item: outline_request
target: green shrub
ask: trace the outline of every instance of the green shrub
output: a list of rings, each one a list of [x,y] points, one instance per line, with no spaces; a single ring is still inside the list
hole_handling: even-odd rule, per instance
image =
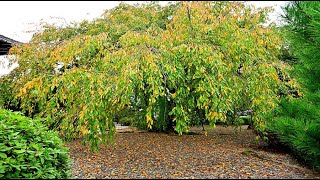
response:
[[[71,161],[65,147],[63,147],[63,142],[58,136],[57,132],[51,131],[40,122],[40,119],[32,119],[24,116],[18,112],[12,112],[4,109],[0,109],[0,178],[69,178],[71,175],[71,169],[70,165]]]
[[[144,116],[141,113],[132,111],[125,111],[119,118],[118,123],[123,125],[126,126],[130,126],[135,127],[141,130],[147,130],[147,125],[146,121],[142,118]]]
[[[120,124],[124,126],[132,126],[132,125],[134,121],[135,120],[131,117],[125,116],[126,117],[121,117],[119,120],[119,124]]]
[[[141,130],[147,130],[147,124],[144,118],[143,117],[143,112],[138,110],[139,109],[133,108],[128,107],[124,109],[117,114],[116,115],[116,121],[120,124],[125,125],[123,126],[128,126],[135,127]]]

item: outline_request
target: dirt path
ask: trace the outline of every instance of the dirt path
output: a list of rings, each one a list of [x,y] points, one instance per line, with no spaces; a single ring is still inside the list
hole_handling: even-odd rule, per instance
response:
[[[115,146],[102,146],[100,152],[96,153],[90,153],[89,148],[82,146],[80,141],[67,143],[71,157],[74,161],[73,166],[73,174],[74,178],[123,178],[127,179],[140,178],[201,178],[268,178],[291,178],[295,179],[300,178],[307,178],[320,179],[320,175],[300,165],[289,155],[285,153],[274,152],[269,150],[263,150],[260,144],[256,143],[255,136],[251,130],[244,129],[235,131],[231,128],[226,128],[219,126],[214,129],[205,128],[209,131],[206,137],[202,131],[202,128],[192,128],[193,135],[186,135],[180,136],[173,134],[166,134],[146,132],[140,133],[129,131],[131,133],[117,133]]]

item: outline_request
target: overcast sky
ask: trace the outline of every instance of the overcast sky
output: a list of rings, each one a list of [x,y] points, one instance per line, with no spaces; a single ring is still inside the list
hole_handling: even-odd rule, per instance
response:
[[[0,34],[21,42],[29,42],[32,36],[33,32],[37,31],[41,22],[54,23],[58,25],[61,25],[72,22],[79,22],[85,20],[92,20],[101,16],[104,10],[113,8],[118,5],[121,1],[0,1],[1,10],[0,11]],[[275,6],[275,12],[269,16],[273,21],[277,21],[277,14],[281,13],[281,8],[279,7],[285,4],[285,1],[248,1],[249,4],[254,4],[256,7]],[[8,70],[2,69],[1,64],[3,57],[0,57],[0,75],[8,73]],[[140,3],[146,1],[122,1],[131,4]],[[160,1],[159,4],[164,5],[170,1]]]
[[[99,17],[103,13],[105,9],[110,9],[118,5],[122,1],[0,1],[0,5],[1,9],[0,14],[0,20],[1,24],[0,29],[0,34],[22,42],[27,42],[32,38],[32,33],[39,28],[40,22],[46,22],[55,23],[59,25],[72,22],[74,21],[79,22],[86,19],[88,20],[92,20]],[[275,13],[277,13],[281,11],[280,5],[284,5],[284,1],[247,1],[251,4],[253,4],[258,7],[276,5],[274,13],[271,18],[275,19],[276,17]],[[146,1],[123,1],[130,4],[145,2]],[[160,5],[165,5],[169,1],[160,1]]]
[[[92,20],[101,16],[104,10],[113,8],[118,5],[121,1],[0,1],[0,20],[1,24],[0,29],[0,34],[22,42],[27,42],[31,39],[33,31],[39,27],[40,22],[44,22],[55,23],[59,25],[66,23],[69,23],[74,21],[79,22],[83,20]],[[130,4],[132,4],[144,2],[145,1],[122,1]],[[168,2],[164,1],[159,3],[162,5],[167,4]]]

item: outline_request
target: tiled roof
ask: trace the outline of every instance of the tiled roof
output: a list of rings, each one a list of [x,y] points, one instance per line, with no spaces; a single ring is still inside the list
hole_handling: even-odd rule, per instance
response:
[[[21,44],[21,42],[14,40],[10,38],[6,37],[2,35],[0,35],[0,41],[12,44]]]
[[[6,37],[2,35],[0,35],[0,55],[4,55],[8,54],[9,50],[13,45],[18,44],[22,44],[21,42],[14,40],[10,38]]]

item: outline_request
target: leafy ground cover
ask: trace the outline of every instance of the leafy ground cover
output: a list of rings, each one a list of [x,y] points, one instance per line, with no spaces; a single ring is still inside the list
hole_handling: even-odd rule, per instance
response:
[[[179,136],[175,134],[170,134],[146,132],[117,133],[114,146],[110,145],[101,146],[100,152],[90,152],[90,147],[82,145],[80,140],[67,143],[66,145],[70,148],[69,153],[74,162],[72,167],[73,171],[73,177],[81,179],[88,178],[123,178],[127,179],[138,178],[233,178],[291,178],[295,179],[300,178],[307,178],[320,179],[320,174],[315,172],[300,164],[287,153],[266,148],[264,144],[255,140],[255,135],[251,130],[247,130],[245,127],[235,130],[230,127],[226,128],[218,125],[215,129],[210,129],[206,126],[207,137],[200,127],[195,127],[191,129],[191,133],[187,135]]]

